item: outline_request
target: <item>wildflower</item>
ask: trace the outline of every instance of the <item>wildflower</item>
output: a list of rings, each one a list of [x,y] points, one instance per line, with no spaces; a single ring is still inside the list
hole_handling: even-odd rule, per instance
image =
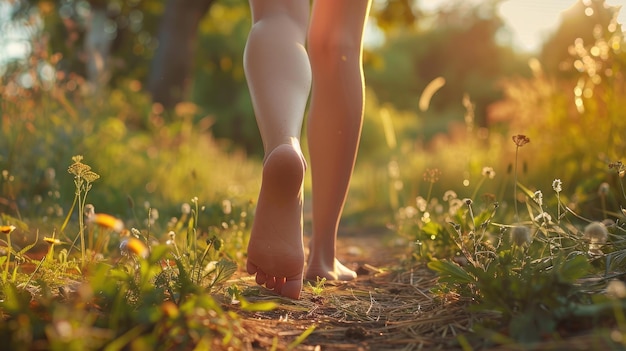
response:
[[[557,193],[560,193],[562,190],[562,183],[560,179],[555,179],[552,184],[552,186],[553,190]]]
[[[472,205],[473,202],[472,199],[468,198],[466,198],[462,201],[468,206]]]
[[[541,191],[539,190],[535,192],[533,196],[533,200],[541,207],[543,204],[543,195]]]
[[[120,246],[120,250],[125,254],[132,253],[138,256],[143,258],[147,258],[149,253],[149,249],[145,243],[139,239],[133,237],[129,237],[121,242]]]
[[[12,233],[16,228],[14,225],[2,225],[4,226],[0,226],[0,233],[2,233],[8,235]]]
[[[44,237],[44,241],[49,244],[52,245],[57,245],[62,243],[59,239],[52,237]]]
[[[485,177],[491,179],[493,179],[494,178],[496,173],[492,167],[483,167],[481,174]]]
[[[530,142],[530,140],[527,136],[520,134],[516,135],[515,134],[512,138],[513,142],[518,146],[516,147],[521,147]]]
[[[515,226],[512,231],[511,233],[511,237],[514,244],[520,247],[522,247],[530,244],[532,240],[530,230],[528,227],[524,226]]]
[[[602,247],[606,242],[608,238],[608,231],[606,227],[603,223],[599,222],[593,222],[584,227],[584,238],[589,241],[589,249],[588,253],[592,255],[600,255],[604,253],[601,250]]]
[[[98,214],[94,213],[91,217],[88,218],[89,222],[97,225],[104,228],[112,229],[117,232],[123,231],[124,226],[123,222],[115,217],[107,214]]]
[[[607,182],[602,182],[604,183],[601,183],[598,189],[598,195],[602,197],[603,197],[607,196],[609,192],[610,186]]]

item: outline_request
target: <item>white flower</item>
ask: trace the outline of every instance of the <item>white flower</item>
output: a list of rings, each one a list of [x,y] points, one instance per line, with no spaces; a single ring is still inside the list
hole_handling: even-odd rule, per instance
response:
[[[487,178],[492,179],[494,178],[496,173],[492,167],[483,167],[482,171],[482,175]]]
[[[560,179],[555,179],[552,184],[552,187],[555,192],[560,193],[562,190],[562,183]]]

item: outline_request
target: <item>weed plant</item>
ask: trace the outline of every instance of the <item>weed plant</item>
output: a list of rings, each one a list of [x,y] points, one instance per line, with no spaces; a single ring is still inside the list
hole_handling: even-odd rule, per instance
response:
[[[5,255],[0,258],[3,269],[0,294],[0,311],[3,322],[0,327],[0,334],[11,349],[31,349],[45,345],[50,350],[65,349],[173,349],[188,345],[210,348],[243,348],[244,334],[237,313],[225,311],[214,297],[225,287],[225,283],[236,271],[237,263],[225,253],[223,242],[226,237],[231,241],[243,240],[241,233],[247,225],[245,215],[238,217],[243,221],[235,223],[232,219],[218,229],[202,230],[197,226],[205,208],[200,205],[197,198],[193,198],[190,205],[184,205],[181,217],[170,220],[168,233],[164,241],[148,229],[124,228],[123,221],[105,213],[96,213],[93,206],[87,204],[87,194],[98,177],[80,156],[75,156],[68,170],[75,179],[76,192],[75,209],[81,219],[77,235],[65,233],[67,218],[58,236],[44,237],[48,251],[39,259],[27,254],[34,243],[16,253],[9,238],[21,229],[10,223],[16,220],[3,216],[2,231]],[[256,304],[245,302],[245,309],[252,311],[273,308],[271,304]],[[232,217],[232,208],[224,207],[225,215]],[[21,269],[20,263],[28,263],[32,270]],[[78,241],[77,253],[71,254]],[[56,246],[65,248],[56,253]],[[88,236],[98,240],[87,240]]]
[[[512,212],[504,210],[492,196],[460,199],[453,191],[447,191],[441,199],[418,197],[415,205],[403,207],[397,214],[398,230],[409,238],[415,245],[413,261],[428,263],[428,267],[439,274],[439,285],[433,292],[447,303],[458,300],[466,302],[470,310],[485,313],[485,317],[476,323],[474,330],[492,342],[529,345],[548,339],[557,339],[583,330],[609,328],[604,337],[620,344],[624,326],[620,312],[626,305],[626,294],[607,294],[608,289],[625,292],[626,286],[623,281],[626,225],[623,213],[613,213],[601,222],[586,218],[572,209],[564,201],[563,184],[559,178],[551,182],[554,200],[549,207],[541,190],[533,191],[521,184],[515,186],[515,199],[526,205],[526,211],[519,213],[516,204]],[[512,138],[517,149],[530,142],[528,137],[517,135]],[[621,161],[610,164],[622,181],[624,174]],[[482,173],[485,180],[494,176],[493,170],[487,166]],[[604,185],[598,191],[609,192]]]

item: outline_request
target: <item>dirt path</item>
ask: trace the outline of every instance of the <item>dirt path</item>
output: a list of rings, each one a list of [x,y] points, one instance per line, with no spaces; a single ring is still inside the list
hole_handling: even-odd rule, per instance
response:
[[[458,302],[450,302],[447,307],[429,294],[436,281],[435,275],[423,267],[406,272],[397,269],[410,251],[407,242],[396,241],[390,242],[384,234],[375,231],[357,235],[348,235],[339,238],[338,253],[340,259],[360,274],[354,282],[338,283],[326,282],[321,292],[316,292],[310,286],[306,286],[300,301],[279,299],[279,308],[270,312],[252,313],[239,312],[244,319],[243,325],[249,335],[252,348],[260,350],[271,349],[274,345],[283,350],[308,328],[315,326],[315,330],[295,349],[300,350],[385,350],[452,349],[457,340],[453,336],[466,330],[470,316],[457,307]],[[277,300],[278,298],[257,287],[251,279],[244,277],[241,281],[253,293],[250,301]]]
[[[484,339],[469,330],[481,318],[490,318],[489,314],[468,313],[469,303],[460,301],[452,293],[444,299],[434,297],[431,291],[437,280],[436,275],[421,264],[410,265],[405,261],[411,252],[410,243],[391,239],[381,231],[369,231],[358,235],[347,235],[340,237],[338,245],[338,258],[352,268],[358,270],[359,276],[356,281],[341,283],[326,282],[320,292],[316,292],[309,286],[305,286],[301,299],[297,301],[279,298],[258,287],[251,278],[242,274],[237,283],[248,290],[246,295],[253,302],[272,300],[279,302],[279,307],[269,312],[248,313],[234,308],[242,319],[242,325],[246,332],[245,338],[251,350],[286,350],[303,333],[314,326],[314,331],[293,350],[463,350],[459,342],[465,343],[466,350],[573,350],[606,349],[610,346],[591,333],[576,336],[561,340],[549,340],[545,344],[525,345],[488,346]]]

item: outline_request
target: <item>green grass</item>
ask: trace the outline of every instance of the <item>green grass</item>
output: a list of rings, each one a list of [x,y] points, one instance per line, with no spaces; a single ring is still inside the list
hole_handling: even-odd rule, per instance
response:
[[[278,305],[272,301],[248,302],[255,293],[228,281],[243,262],[260,179],[261,163],[211,136],[212,118],[192,115],[193,105],[183,105],[171,112],[161,110],[127,81],[97,100],[69,87],[81,82],[66,81],[35,91],[18,88],[10,94],[2,87],[0,138],[0,284],[0,337],[13,349],[185,349],[185,345],[241,349],[250,343],[234,302],[244,311],[269,312]],[[472,330],[455,341],[466,346],[477,337],[495,344],[527,346],[580,333],[609,329],[615,343],[626,341],[624,266],[626,259],[624,164],[626,121],[623,110],[625,60],[618,49],[609,58],[593,57],[613,64],[612,76],[597,80],[584,71],[569,79],[548,78],[535,67],[534,77],[503,82],[506,97],[494,109],[497,119],[487,128],[475,125],[470,97],[462,103],[466,114],[444,117],[449,123],[446,133],[426,134],[426,117],[382,105],[368,92],[364,133],[343,225],[361,229],[388,227],[412,245],[399,271],[426,265],[440,276],[432,294],[436,299],[467,301],[469,313],[489,312],[498,318],[477,320]],[[323,280],[308,287],[316,296],[326,294]],[[311,326],[289,345],[294,349],[314,331]],[[573,95],[575,87],[583,82],[593,94]]]

